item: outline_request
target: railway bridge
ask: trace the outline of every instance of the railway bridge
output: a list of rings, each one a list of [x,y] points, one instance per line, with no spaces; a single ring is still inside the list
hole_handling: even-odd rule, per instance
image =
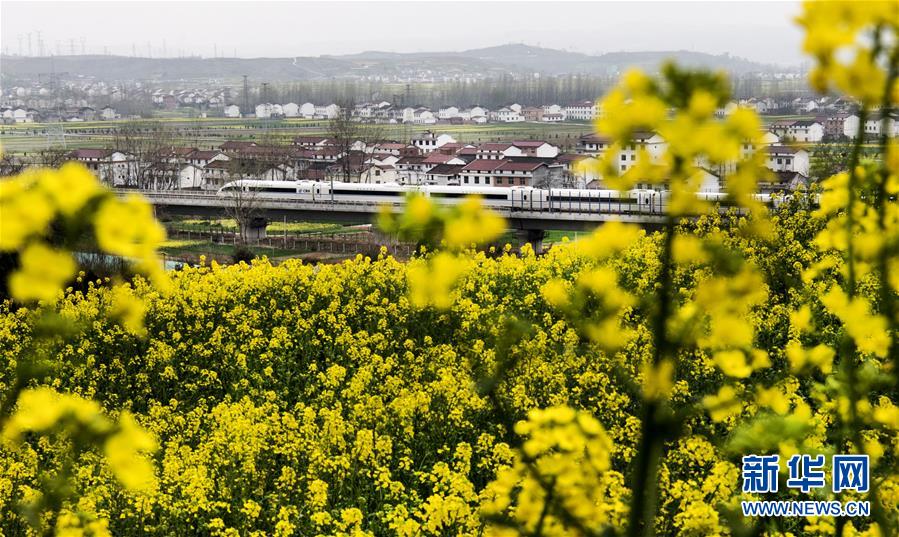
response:
[[[251,200],[238,201],[206,192],[161,190],[135,190],[119,189],[118,194],[137,193],[145,197],[158,211],[166,214],[203,217],[224,217],[234,213],[238,203],[252,204],[253,217],[243,230],[247,237],[263,238],[268,222],[276,220],[357,224],[371,224],[384,206],[397,213],[402,211],[404,204],[394,203],[355,201],[305,201],[256,196]],[[662,226],[665,215],[657,214],[596,212],[595,204],[591,213],[574,201],[562,208],[556,207],[551,210],[523,210],[518,208],[496,207],[491,208],[505,219],[509,228],[519,234],[522,240],[530,243],[539,252],[547,230],[579,231],[589,230],[606,221],[632,222],[649,228]]]

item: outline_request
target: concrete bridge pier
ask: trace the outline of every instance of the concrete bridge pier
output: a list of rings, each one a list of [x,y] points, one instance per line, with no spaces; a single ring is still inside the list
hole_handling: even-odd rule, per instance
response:
[[[535,254],[540,254],[543,250],[543,242],[546,236],[546,231],[542,229],[526,229],[522,230],[517,230],[516,234],[520,242],[530,244]]]
[[[269,222],[266,218],[260,217],[253,217],[240,223],[240,233],[242,238],[248,242],[255,242],[267,237],[266,229]]]

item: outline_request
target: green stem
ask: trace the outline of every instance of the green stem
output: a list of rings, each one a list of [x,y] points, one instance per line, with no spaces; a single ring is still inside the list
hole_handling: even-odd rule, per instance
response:
[[[641,423],[641,442],[636,454],[628,528],[628,535],[634,537],[652,535],[656,507],[657,485],[657,472],[662,453],[663,444],[667,436],[663,431],[666,425],[660,417],[661,405],[657,400],[645,401]],[[656,314],[653,320],[653,365],[657,366],[671,351],[667,335],[667,323],[670,312],[673,281],[672,250],[676,229],[674,216],[667,215],[661,255],[661,264]]]

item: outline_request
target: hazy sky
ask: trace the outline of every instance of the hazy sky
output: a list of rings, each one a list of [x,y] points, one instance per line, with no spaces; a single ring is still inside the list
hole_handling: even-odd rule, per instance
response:
[[[81,52],[83,37],[86,52],[148,55],[148,43],[153,56],[188,54],[252,57],[313,56],[379,50],[403,52],[460,50],[510,43],[521,43],[588,53],[647,50],[688,50],[731,54],[763,62],[794,65],[804,60],[799,52],[800,35],[791,19],[798,11],[798,2],[363,2],[161,2],[26,2],[0,0],[0,40],[5,53],[18,54],[19,50],[28,55],[28,33],[33,54],[39,54],[37,31],[41,33],[45,54]]]

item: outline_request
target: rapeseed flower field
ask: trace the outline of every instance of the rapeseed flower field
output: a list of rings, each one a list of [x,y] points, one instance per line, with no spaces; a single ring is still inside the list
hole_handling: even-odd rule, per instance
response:
[[[670,189],[672,203],[662,230],[651,232],[614,222],[538,256],[529,248],[477,249],[503,232],[504,222],[474,198],[450,210],[413,196],[402,215],[382,214],[380,227],[422,245],[419,255],[404,264],[386,254],[323,267],[289,261],[273,267],[266,259],[226,266],[212,263],[164,274],[155,253],[166,237],[142,198],[117,198],[79,165],[29,172],[0,181],[0,250],[16,259],[0,321],[0,535],[440,535],[686,535],[896,535],[899,530],[899,357],[896,296],[899,289],[899,142],[883,137],[879,159],[865,160],[857,145],[844,171],[769,211],[750,196],[766,171],[758,153],[741,150],[761,133],[757,116],[742,109],[721,122],[713,114],[728,98],[728,81],[718,74],[668,67],[657,77],[631,71],[605,98],[598,128],[622,147],[636,130],[656,130],[672,141],[660,159],[645,155],[623,175],[610,161],[595,164],[618,189],[648,182]],[[799,23],[807,30],[806,50],[817,58],[812,83],[820,90],[836,89],[860,102],[862,119],[877,107],[885,114],[899,106],[899,2],[808,2]],[[739,503],[760,496],[741,487],[741,456],[778,454],[784,466],[792,454],[866,454],[871,464],[871,489],[840,497],[871,500],[871,513],[863,517],[743,517]],[[87,235],[105,252],[134,260],[134,277],[90,282],[79,272],[70,251]],[[731,197],[750,212],[722,214],[696,198],[699,165],[736,163],[724,182]],[[771,496],[780,500],[835,499],[829,488],[805,492],[783,486]]]

